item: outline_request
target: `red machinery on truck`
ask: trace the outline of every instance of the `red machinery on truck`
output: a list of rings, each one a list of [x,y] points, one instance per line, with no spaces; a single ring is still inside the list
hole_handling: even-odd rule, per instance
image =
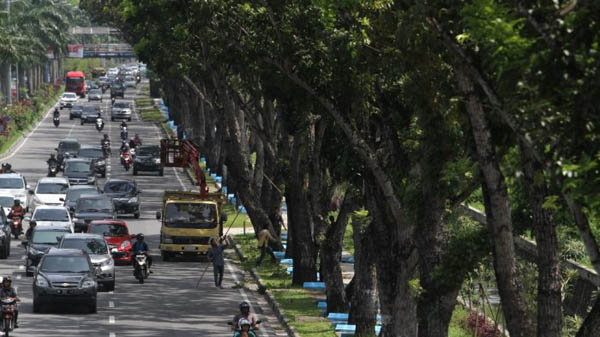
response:
[[[70,71],[72,72],[67,72],[66,77],[66,83],[65,92],[73,92],[81,97],[85,97],[86,94],[85,77],[84,73],[80,71]]]

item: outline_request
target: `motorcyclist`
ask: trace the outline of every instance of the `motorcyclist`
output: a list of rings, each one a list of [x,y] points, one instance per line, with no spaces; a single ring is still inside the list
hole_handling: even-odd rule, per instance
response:
[[[13,172],[11,164],[7,163],[3,163],[1,166],[2,170],[2,173],[14,173],[14,170]]]
[[[29,224],[29,227],[26,232],[25,235],[26,240],[31,241],[32,235],[35,228],[37,224],[35,220],[31,220]]]
[[[257,316],[253,313],[250,313],[250,306],[248,302],[244,301],[244,302],[240,303],[239,307],[240,309],[240,313],[234,316],[232,322],[232,330],[236,331],[240,330],[239,322],[242,318],[250,322],[252,330],[258,330]]]
[[[53,117],[56,118],[60,117],[60,113],[58,108],[55,108],[53,112]]]
[[[137,144],[134,138],[131,138],[129,141],[129,148],[134,149],[136,148]]]
[[[57,159],[56,158],[54,153],[52,153],[51,155],[50,153],[50,157],[47,161],[48,166],[52,166],[50,165],[54,164],[58,166],[59,163]]]
[[[251,337],[256,336],[255,333],[251,332],[251,322],[243,318],[238,321],[238,325],[241,329],[239,330],[234,333],[234,337]]]
[[[127,123],[123,120],[121,124],[120,125],[120,129],[122,130],[127,127]]]
[[[145,254],[147,258],[148,264],[148,272],[153,273],[151,269],[152,263],[152,258],[149,253],[149,249],[148,245],[144,241],[144,234],[139,232],[136,236],[136,241],[133,245],[131,251],[134,252],[141,252]]]
[[[12,205],[11,210],[9,213],[7,217],[10,218],[11,218],[14,216],[18,216],[22,218],[25,212],[24,208],[21,206],[20,201],[21,200],[15,199],[14,202],[13,207]]]
[[[142,144],[141,138],[140,138],[139,134],[136,133],[133,140],[134,140],[134,141],[136,145],[137,146],[141,146]]]
[[[104,146],[104,144],[108,143],[110,147],[110,140],[108,136],[108,134],[104,134],[102,139],[101,140],[101,146]]]
[[[17,302],[21,300],[20,299],[17,294],[16,289],[12,287],[12,280],[10,276],[5,276],[2,280],[2,286],[0,289],[0,298],[14,297],[15,298]],[[14,310],[14,324],[15,328],[18,328],[18,307],[15,303]]]

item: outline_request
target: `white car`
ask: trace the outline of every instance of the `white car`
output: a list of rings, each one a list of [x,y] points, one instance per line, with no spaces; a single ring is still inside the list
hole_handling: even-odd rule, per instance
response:
[[[19,200],[22,207],[28,207],[28,191],[30,187],[27,184],[25,178],[21,174],[15,173],[6,173],[4,174],[0,174],[0,194],[9,195],[14,197],[12,198]]]
[[[129,75],[125,77],[125,79],[124,84],[126,88],[131,87],[135,88],[137,83],[135,76]]]
[[[72,108],[72,106],[79,100],[78,95],[72,92],[66,92],[61,96],[60,103],[60,109],[67,108]]]
[[[39,205],[33,212],[31,219],[26,219],[24,220],[35,221],[37,226],[48,226],[69,228],[72,233],[74,232],[74,224],[67,208],[63,206],[53,206]]]
[[[63,177],[44,177],[40,178],[34,191],[30,191],[33,195],[31,206],[35,208],[41,205],[62,206],[68,190],[70,186],[69,181]]]
[[[0,194],[0,207],[2,207],[4,211],[4,214],[7,215],[9,214],[11,209],[14,204],[14,196],[6,194],[2,194],[1,196]]]

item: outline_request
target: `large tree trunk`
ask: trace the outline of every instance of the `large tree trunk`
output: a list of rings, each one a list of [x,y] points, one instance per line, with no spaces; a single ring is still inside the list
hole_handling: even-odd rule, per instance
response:
[[[549,194],[545,180],[543,167],[535,159],[529,148],[521,143],[520,148],[524,174],[524,185],[527,192],[533,218],[533,227],[537,245],[538,288],[537,307],[537,331],[538,337],[560,337],[562,332],[562,306],[558,241],[555,225],[550,210],[544,208],[544,203]]]
[[[576,336],[577,337],[597,337],[600,330],[600,296],[598,296],[592,309],[588,315],[585,319]]]
[[[352,196],[347,195],[338,216],[337,220],[331,223],[325,235],[325,238],[321,247],[321,277],[325,280],[327,301],[327,312],[347,312],[348,306],[344,288],[342,270],[340,264],[342,253],[344,235],[346,230],[350,213],[354,210],[355,206]],[[363,271],[354,269],[361,276]],[[372,265],[372,260],[366,262]],[[349,194],[353,192],[346,192]]]
[[[466,96],[466,108],[470,121],[483,183],[482,187],[488,226],[494,259],[495,273],[504,314],[511,337],[530,337],[535,335],[535,329],[526,305],[525,299],[516,268],[516,262],[512,223],[507,188],[493,146],[491,132],[483,109],[483,105],[475,91],[474,85],[460,64],[456,64],[455,69],[459,87]]]
[[[373,242],[372,227],[369,222],[370,218],[359,216],[353,216],[352,219],[354,246],[355,250],[354,277],[352,281],[352,304],[350,308],[349,324],[356,324],[355,336],[359,337],[364,336],[373,336],[377,320],[378,305],[377,296],[377,285],[376,268],[373,262],[377,249],[377,245]]]
[[[307,197],[306,180],[306,162],[304,154],[306,143],[303,135],[296,135],[293,140],[292,151],[290,155],[290,170],[286,186],[286,199],[288,207],[288,217],[289,225],[293,238],[293,274],[292,283],[295,285],[303,285],[304,282],[316,281],[315,249],[313,236],[311,230],[312,217]]]

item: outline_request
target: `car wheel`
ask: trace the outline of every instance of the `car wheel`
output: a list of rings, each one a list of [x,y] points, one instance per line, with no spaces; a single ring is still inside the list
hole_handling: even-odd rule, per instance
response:
[[[115,287],[115,281],[110,282],[105,284],[105,289],[108,291],[114,291]]]
[[[8,258],[8,250],[5,248],[7,248],[5,245],[4,250],[3,248],[1,253],[0,251],[0,259],[4,259]]]
[[[163,176],[164,174],[164,169],[160,169],[159,172],[159,176]]]
[[[128,118],[128,122],[131,122],[132,119],[130,118]]]
[[[88,309],[90,314],[94,314],[97,313],[97,303],[95,299],[93,302],[89,304],[89,309]]]
[[[11,254],[10,247],[10,240],[6,248],[6,255],[7,257],[11,255],[10,252]]]
[[[115,121],[114,117],[111,117],[111,121]]]
[[[41,303],[34,298],[33,303],[33,312],[36,313],[40,313],[41,311]]]
[[[31,277],[33,276],[33,272],[32,272],[28,270],[28,266],[26,264],[26,270],[25,274],[27,277]]]
[[[138,211],[134,213],[134,217],[135,219],[139,219],[140,215],[140,212]]]
[[[84,120],[82,119],[80,123],[80,125],[84,125]]]
[[[161,256],[163,261],[166,262],[170,261],[171,259],[171,255],[170,253],[165,251],[161,251]]]
[[[69,115],[69,120],[73,120],[73,115]]]
[[[136,167],[134,165],[133,171],[133,175],[137,175],[138,173],[138,171]]]

